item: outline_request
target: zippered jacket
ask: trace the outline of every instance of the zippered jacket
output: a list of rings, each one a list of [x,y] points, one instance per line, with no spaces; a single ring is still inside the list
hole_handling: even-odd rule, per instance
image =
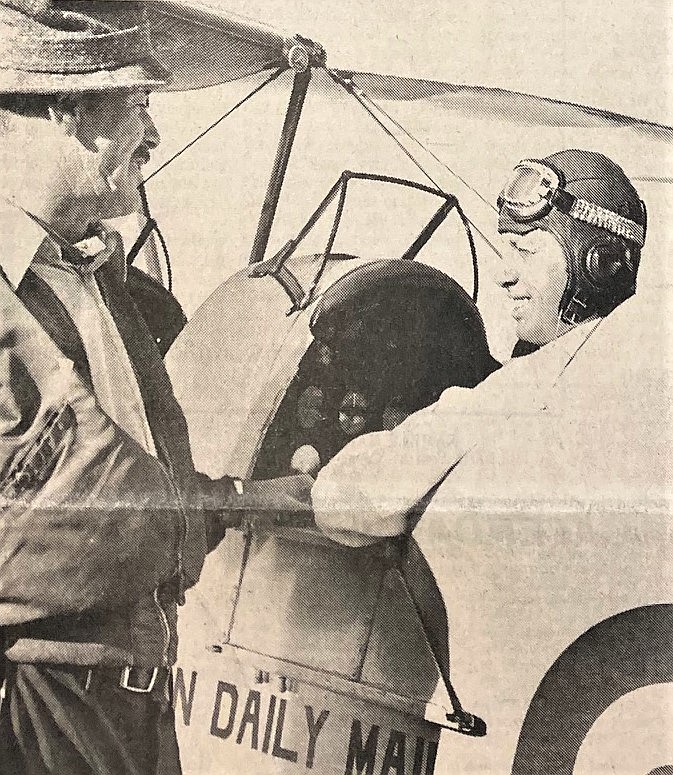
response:
[[[87,376],[86,356],[76,327],[47,284],[29,270],[16,293],[0,277],[0,623],[5,639],[5,653],[9,659],[22,662],[159,666],[173,663],[176,653],[176,606],[186,588],[197,581],[206,551],[204,520],[196,500],[183,504],[185,494],[196,491],[186,425],[154,341],[122,283],[108,266],[96,272],[101,291],[121,334],[137,377],[158,457],[151,456],[106,416],[96,403]]]

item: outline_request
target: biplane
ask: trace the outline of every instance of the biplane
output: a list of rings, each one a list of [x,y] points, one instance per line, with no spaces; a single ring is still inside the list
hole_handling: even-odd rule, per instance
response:
[[[623,166],[648,204],[650,226],[638,294],[611,315],[558,388],[569,400],[561,424],[519,429],[503,459],[485,459],[482,479],[466,484],[460,500],[442,486],[429,500],[412,536],[351,549],[331,542],[311,524],[289,523],[265,514],[226,534],[181,611],[181,648],[175,679],[176,715],[185,774],[314,772],[337,775],[418,775],[483,772],[541,775],[673,772],[670,714],[673,707],[673,577],[671,573],[670,471],[671,367],[667,337],[668,283],[662,257],[669,253],[673,128],[596,108],[498,89],[332,69],[321,45],[299,35],[288,35],[201,3],[159,0],[146,5],[157,54],[175,75],[171,88],[188,107],[191,90],[211,89],[215,122],[195,116],[189,158],[175,153],[173,171],[161,167],[147,179],[147,193],[168,240],[181,235],[183,255],[173,255],[174,292],[180,297],[179,277],[199,275],[205,280],[198,307],[167,351],[166,362],[188,423],[197,468],[213,476],[268,478],[319,467],[358,434],[391,427],[453,385],[475,386],[513,347],[499,299],[482,279],[500,259],[494,203],[507,171],[520,158],[574,145],[604,151]],[[255,153],[270,163],[267,187],[247,169],[246,156]],[[244,217],[250,242],[233,245],[226,230]],[[606,464],[598,467],[586,439],[603,436]],[[157,280],[167,279],[155,256],[146,265]],[[170,95],[156,99],[158,115],[170,115]],[[247,109],[230,143],[225,129]],[[255,204],[261,212],[255,226],[248,215]]]

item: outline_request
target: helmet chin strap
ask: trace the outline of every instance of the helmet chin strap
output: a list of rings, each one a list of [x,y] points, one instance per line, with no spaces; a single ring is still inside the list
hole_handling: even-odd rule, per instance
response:
[[[559,309],[559,321],[560,321],[572,326],[577,325],[592,317],[593,313],[589,313],[589,306],[588,301],[582,298],[577,290],[565,305]]]
[[[579,261],[573,254],[573,250],[562,234],[553,233],[562,246],[567,268],[568,277],[559,308],[559,320],[567,325],[574,326],[583,322],[593,315],[591,298],[583,288],[579,274],[581,270],[577,265]]]

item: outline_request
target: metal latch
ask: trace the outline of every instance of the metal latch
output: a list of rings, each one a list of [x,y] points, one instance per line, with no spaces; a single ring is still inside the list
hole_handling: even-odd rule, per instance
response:
[[[451,714],[446,714],[447,723],[445,725],[448,729],[465,735],[477,737],[484,737],[487,733],[487,726],[485,721],[479,717],[461,709]]]

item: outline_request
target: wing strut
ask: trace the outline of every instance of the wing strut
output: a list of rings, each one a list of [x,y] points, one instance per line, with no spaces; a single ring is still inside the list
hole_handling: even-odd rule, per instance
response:
[[[249,263],[254,264],[263,260],[268,242],[289,160],[311,77],[311,68],[307,66],[307,70],[295,72],[293,87],[284,122],[279,143],[253,244]]]

